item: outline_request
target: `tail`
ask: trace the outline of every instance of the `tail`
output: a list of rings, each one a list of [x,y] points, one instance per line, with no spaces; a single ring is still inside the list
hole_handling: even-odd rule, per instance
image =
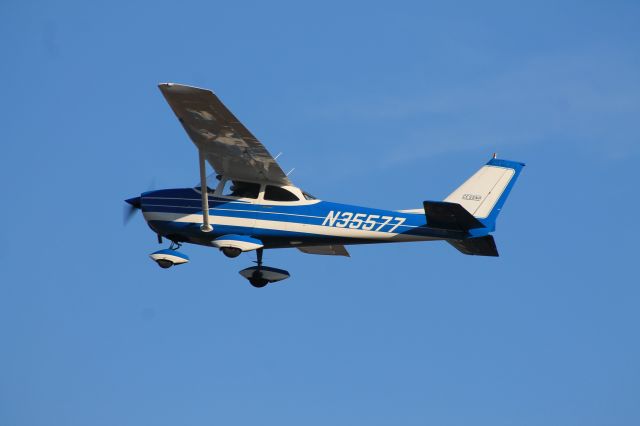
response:
[[[486,227],[488,232],[495,231],[496,220],[506,200],[525,164],[520,162],[492,158],[487,164],[480,169],[445,199],[444,202],[456,203],[460,205]]]
[[[496,220],[508,196],[524,166],[524,163],[498,159],[494,157],[488,163],[481,168],[442,202],[424,202],[427,219],[427,225],[441,228],[468,232],[469,237],[464,239],[448,240],[452,245],[464,254],[494,256],[498,255],[494,240],[488,233],[495,231]]]

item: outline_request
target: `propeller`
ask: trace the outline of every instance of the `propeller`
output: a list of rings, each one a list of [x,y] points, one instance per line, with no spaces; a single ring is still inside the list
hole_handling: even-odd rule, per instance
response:
[[[138,196],[125,200],[126,204],[123,210],[123,224],[126,226],[141,207],[141,197]],[[154,177],[151,181],[147,188],[147,192],[154,190],[156,185],[156,178]]]
[[[133,197],[124,201],[128,204],[124,206],[123,221],[123,225],[127,225],[136,213],[141,207],[141,197]]]

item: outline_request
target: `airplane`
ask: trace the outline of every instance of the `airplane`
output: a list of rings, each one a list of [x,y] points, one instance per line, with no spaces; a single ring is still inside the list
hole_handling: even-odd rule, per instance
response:
[[[259,288],[291,277],[288,271],[262,264],[264,249],[295,248],[305,253],[320,255],[349,256],[346,245],[444,240],[464,255],[499,256],[492,234],[495,230],[496,220],[525,163],[493,157],[474,174],[442,201],[424,201],[421,208],[406,210],[387,210],[323,201],[294,185],[262,143],[232,114],[212,91],[175,83],[160,83],[159,89],[198,151],[200,183],[194,187],[154,190],[126,200],[129,205],[128,219],[139,209],[161,245],[164,238],[171,242],[169,248],[154,252],[150,256],[162,269],[187,263],[190,258],[177,250],[185,243],[217,248],[227,257],[234,258],[245,252],[256,251],[256,265],[239,272],[253,286]],[[215,178],[207,178],[206,162],[215,170]]]

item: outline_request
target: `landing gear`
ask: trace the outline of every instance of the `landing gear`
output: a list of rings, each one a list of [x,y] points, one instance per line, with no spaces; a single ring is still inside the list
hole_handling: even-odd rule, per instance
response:
[[[262,265],[262,261],[263,249],[261,248],[256,250],[257,256],[256,266],[244,269],[239,273],[249,281],[251,285],[257,288],[261,288],[269,284],[289,278],[290,274],[284,270]]]
[[[155,252],[150,255],[151,259],[155,261],[162,269],[167,269],[175,265],[183,264],[189,262],[189,256],[175,250],[181,246],[180,243],[172,242],[169,249],[165,249],[161,250]]]
[[[262,265],[263,261],[262,262],[263,256],[263,248],[260,248],[256,250],[256,259],[257,259],[255,263],[259,266],[258,267],[259,269]]]
[[[262,263],[263,249],[261,248],[256,251],[257,257],[257,261],[258,269],[254,270],[250,278],[248,279],[251,285],[256,288],[261,288],[267,285],[270,282],[265,278],[264,278],[262,273],[260,269],[262,267]]]

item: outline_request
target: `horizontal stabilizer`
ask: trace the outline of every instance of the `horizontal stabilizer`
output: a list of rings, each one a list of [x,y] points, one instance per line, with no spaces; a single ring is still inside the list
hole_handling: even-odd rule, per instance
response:
[[[499,256],[494,239],[491,235],[486,236],[461,240],[448,240],[447,242],[461,252],[468,255],[489,256],[497,257]]]
[[[427,221],[427,226],[431,228],[437,228],[449,230],[463,231],[467,231],[471,229],[484,228],[485,226],[461,205],[456,203],[435,201],[424,201],[423,203]]]

